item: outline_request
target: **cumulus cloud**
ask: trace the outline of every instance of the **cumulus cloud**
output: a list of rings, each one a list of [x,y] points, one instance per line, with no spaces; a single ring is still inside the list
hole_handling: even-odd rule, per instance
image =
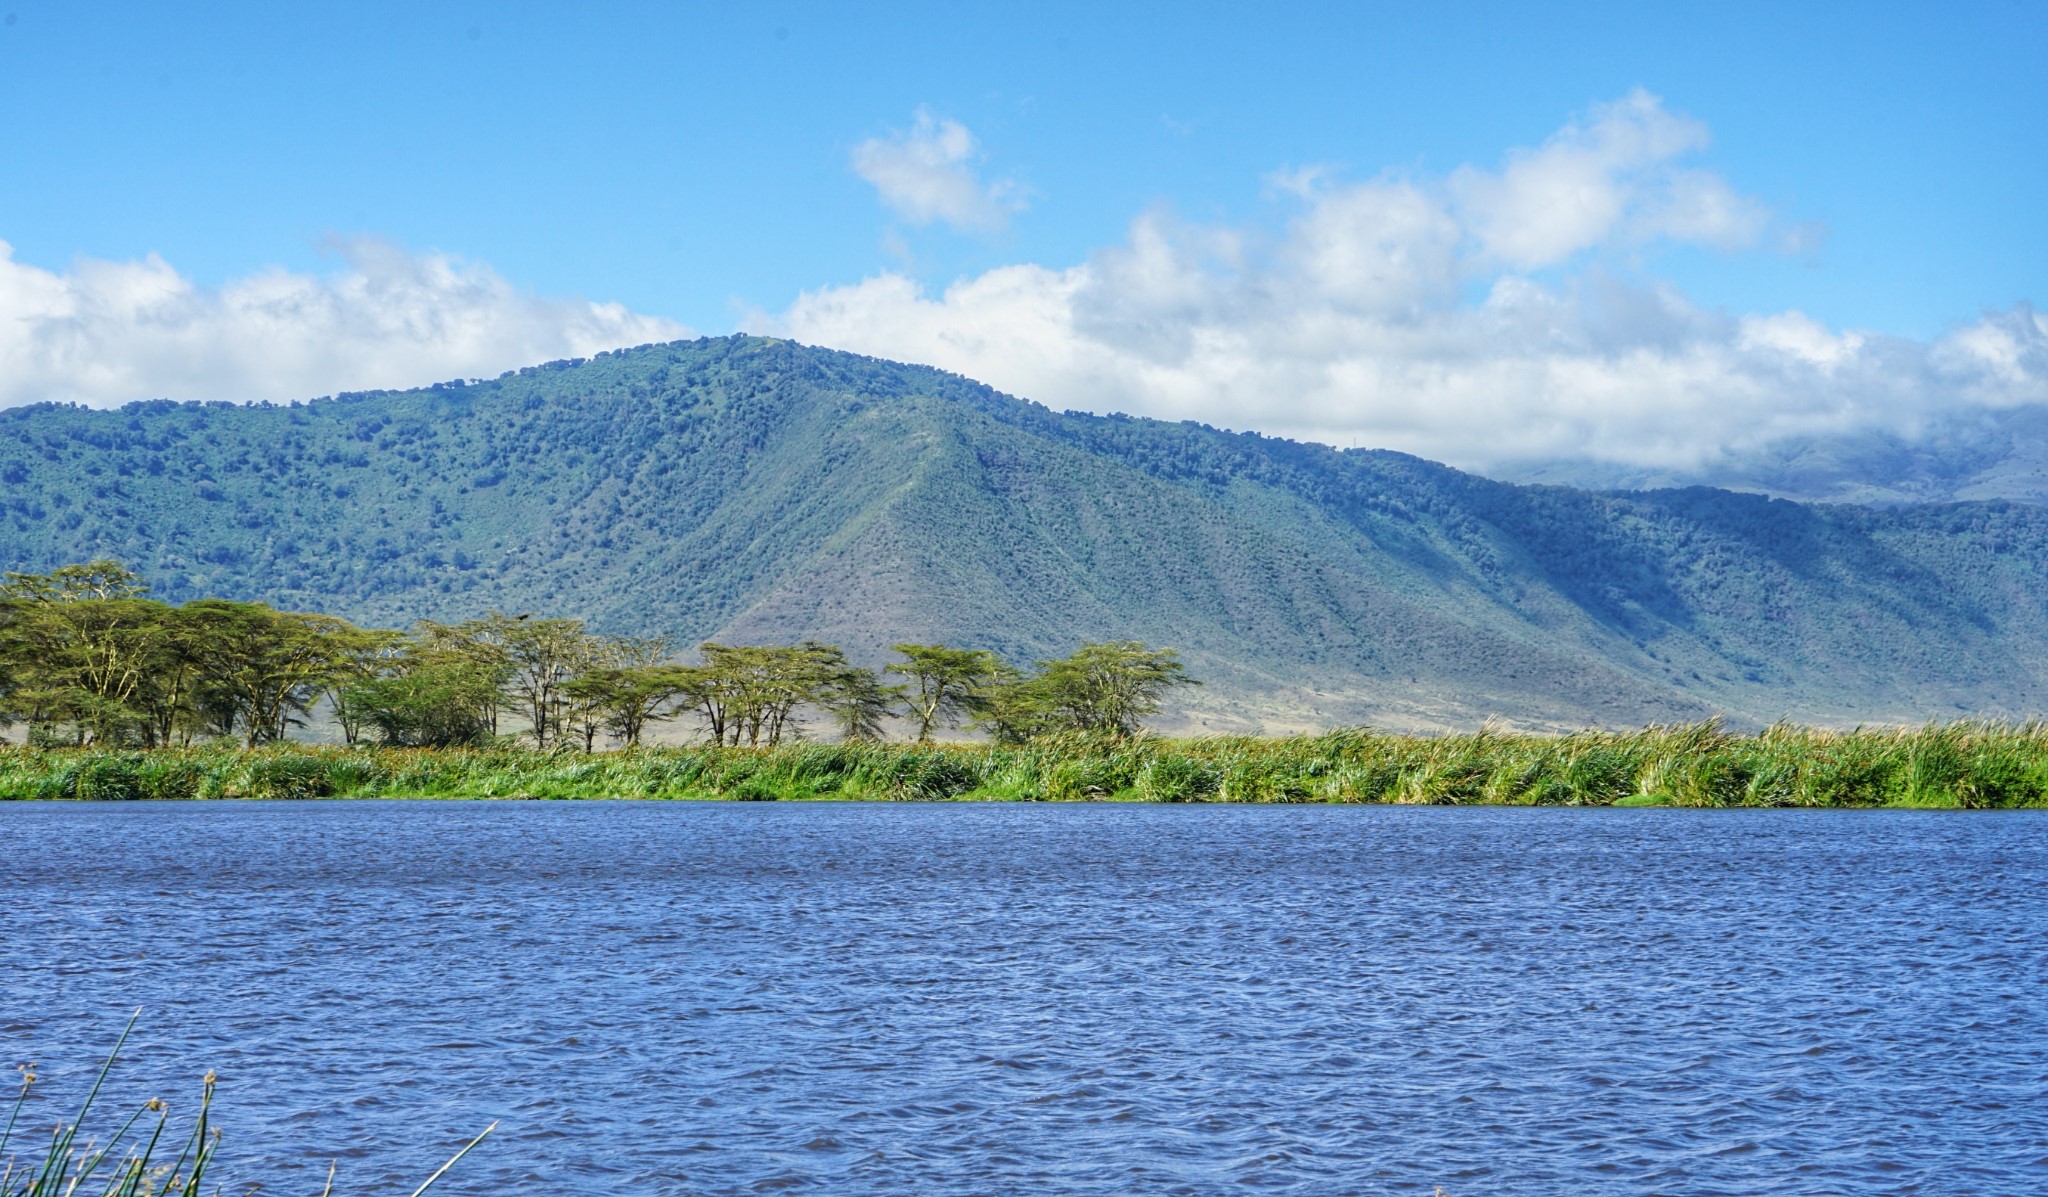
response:
[[[1512,151],[1498,172],[1465,167],[1449,177],[1449,190],[1471,235],[1486,254],[1511,269],[1528,270],[1551,266],[1618,239],[1641,241],[1669,239],[1737,249],[1753,245],[1770,220],[1762,204],[1738,195],[1715,173],[1676,165],[1686,156],[1706,148],[1710,139],[1705,125],[1667,110],[1658,98],[1638,89],[1618,101],[1597,105],[1553,135],[1541,147]]]
[[[2048,321],[2026,306],[1987,316],[1932,343],[1831,328],[1799,311],[1738,316],[1701,308],[1669,285],[1622,276],[1614,263],[1655,242],[1737,249],[1784,240],[1770,211],[1690,161],[1708,143],[1707,129],[1640,91],[1590,110],[1537,147],[1511,152],[1497,169],[1467,167],[1435,179],[1391,175],[1348,183],[1319,168],[1281,172],[1266,181],[1291,214],[1280,222],[1240,227],[1193,226],[1161,211],[1140,214],[1123,242],[1064,268],[1005,265],[932,292],[898,272],[809,292],[755,328],[876,355],[935,364],[1054,406],[1183,418],[1329,442],[1398,448],[1471,467],[1564,456],[1680,468],[1787,436],[1876,427],[1908,431],[1949,405],[2048,402]]]
[[[138,261],[79,260],[62,272],[15,262],[12,247],[0,240],[0,406],[48,400],[106,406],[152,397],[283,401],[343,390],[409,386],[452,377],[488,376],[535,362],[691,335],[683,326],[609,304],[537,296],[517,288],[489,268],[437,253],[414,254],[380,240],[358,239],[335,244],[342,268],[325,276],[268,270],[215,289],[199,287],[155,254]]]
[[[920,107],[910,130],[860,142],[852,152],[852,169],[875,188],[884,202],[909,222],[922,225],[939,222],[963,231],[986,232],[1000,230],[1025,203],[1019,188],[1009,180],[983,181],[974,167],[981,153],[974,135],[958,120],[937,117]]]

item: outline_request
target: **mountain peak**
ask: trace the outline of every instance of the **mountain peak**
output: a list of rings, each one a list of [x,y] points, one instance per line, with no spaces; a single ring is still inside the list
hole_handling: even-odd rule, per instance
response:
[[[2048,553],[2048,514],[2020,505],[1970,504],[1878,510],[1811,506],[1704,488],[1609,494],[1490,481],[1400,453],[1349,450],[1137,417],[1056,413],[946,372],[752,336],[642,346],[473,380],[278,407],[147,403],[107,412],[45,405],[0,420],[0,527],[8,568],[31,571],[103,556],[124,560],[175,601],[206,595],[256,599],[390,626],[505,609],[585,616],[605,630],[761,642],[824,638],[869,661],[905,640],[985,646],[1018,661],[1066,653],[1081,641],[1130,638],[1179,647],[1207,686],[1191,694],[1184,727],[1246,730],[1372,721],[1403,728],[1469,725],[1495,713],[1529,725],[1666,721],[1723,712],[1750,723],[1785,715],[1847,722],[2038,710],[2047,684],[2038,588]]]

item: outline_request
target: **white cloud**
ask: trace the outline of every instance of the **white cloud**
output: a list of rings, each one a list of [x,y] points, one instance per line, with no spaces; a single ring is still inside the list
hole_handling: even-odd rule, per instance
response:
[[[906,220],[919,225],[940,222],[961,230],[986,232],[1003,229],[1012,214],[1026,206],[1019,188],[1011,180],[982,181],[973,165],[980,157],[979,145],[970,131],[957,120],[939,118],[920,107],[910,130],[860,142],[851,153],[854,171],[876,188],[882,200]]]
[[[436,253],[414,254],[384,242],[362,238],[337,244],[343,269],[321,277],[272,269],[214,289],[199,288],[156,255],[127,263],[84,258],[62,273],[15,262],[11,245],[0,241],[0,407],[46,400],[109,405],[145,398],[288,401],[343,390],[409,386],[452,377],[488,376],[535,362],[691,335],[683,326],[609,304],[542,297],[520,290],[487,267]]]
[[[1584,119],[1571,121],[1538,148],[1513,151],[1499,172],[1463,167],[1449,178],[1449,188],[1466,226],[1485,253],[1511,269],[1529,270],[1552,266],[1619,237],[1636,240],[1675,239],[1735,250],[1753,244],[1770,219],[1762,205],[1734,193],[1717,174],[1678,168],[1675,162],[1708,146],[1706,126],[1666,110],[1658,98],[1638,89],[1620,100],[1592,107]]]
[[[1736,345],[1745,352],[1774,351],[1794,360],[1826,372],[1853,363],[1868,338],[1855,332],[1836,333],[1801,312],[1790,311],[1776,315],[1748,317],[1740,322]]]
[[[1992,314],[1942,340],[1934,347],[1933,364],[1947,373],[1974,381],[1973,401],[1992,406],[2010,406],[2018,403],[2048,401],[2042,382],[2048,378],[2048,318],[2028,305],[2021,305],[2002,313]]]
[[[2048,402],[2048,322],[2027,307],[1993,315],[1932,343],[1833,329],[1796,311],[1733,317],[1700,308],[1668,285],[1619,279],[1605,263],[1655,241],[1676,241],[1730,249],[1767,243],[1773,216],[1716,175],[1684,163],[1707,143],[1707,129],[1641,91],[1591,110],[1536,148],[1510,153],[1498,171],[1466,167],[1438,180],[1391,176],[1343,184],[1318,167],[1268,177],[1270,191],[1299,209],[1281,228],[1192,226],[1157,211],[1136,218],[1125,241],[1064,269],[1015,264],[957,281],[935,295],[898,272],[805,293],[778,316],[754,318],[751,326],[826,345],[945,367],[1052,406],[1184,418],[1311,439],[1403,449],[1470,467],[1553,457],[1588,457],[1642,465],[1684,466],[1788,435],[1877,427],[1908,431],[1948,405]]]

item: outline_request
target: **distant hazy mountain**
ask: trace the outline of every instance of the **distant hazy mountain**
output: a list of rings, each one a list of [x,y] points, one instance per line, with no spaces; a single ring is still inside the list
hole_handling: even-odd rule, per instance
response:
[[[584,615],[606,629],[762,642],[818,636],[873,661],[903,638],[988,646],[1017,661],[1070,650],[1079,640],[1128,637],[1181,648],[1201,679],[1181,727],[1276,728],[1372,721],[1392,726],[1468,725],[1494,713],[1523,724],[1635,723],[1727,712],[1738,719],[1890,720],[2048,708],[2048,511],[2009,502],[1881,509],[1800,504],[1701,488],[1621,495],[1500,484],[1397,453],[1337,450],[1183,424],[1052,412],[944,372],[739,336],[645,348],[468,383],[275,407],[151,403],[108,412],[49,406],[0,412],[0,561],[14,570],[115,555],[158,582],[160,597],[242,596],[384,624],[501,610]]]
[[[1512,481],[1549,483],[1597,489],[1644,489],[1691,485],[1708,485],[1801,500],[1888,505],[2001,499],[2048,505],[2048,407],[2028,406],[2000,411],[1977,409],[1946,416],[1912,438],[1872,431],[1841,436],[1792,439],[1691,470],[1648,470],[1584,461],[1526,463],[1495,469],[1494,474]]]

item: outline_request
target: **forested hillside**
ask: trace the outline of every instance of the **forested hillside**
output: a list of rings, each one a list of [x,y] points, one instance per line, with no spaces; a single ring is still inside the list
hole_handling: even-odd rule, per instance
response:
[[[2005,502],[1877,509],[1812,506],[1700,488],[1615,495],[1495,483],[1404,455],[1315,446],[1150,420],[1054,413],[949,374],[760,338],[735,337],[647,347],[470,382],[275,407],[150,403],[108,412],[46,406],[0,412],[0,563],[17,571],[114,556],[155,582],[161,599],[227,595],[388,625],[501,611],[584,616],[599,630],[770,644],[814,636],[871,665],[900,640],[985,645],[1018,662],[1068,652],[1083,640],[1132,639],[1180,648],[1194,677],[1183,727],[1286,728],[1372,720],[1392,726],[1469,725],[1495,713],[1522,724],[1636,723],[1726,712],[1742,723],[1789,716],[1834,722],[2033,712],[2048,705],[2048,511]]]

